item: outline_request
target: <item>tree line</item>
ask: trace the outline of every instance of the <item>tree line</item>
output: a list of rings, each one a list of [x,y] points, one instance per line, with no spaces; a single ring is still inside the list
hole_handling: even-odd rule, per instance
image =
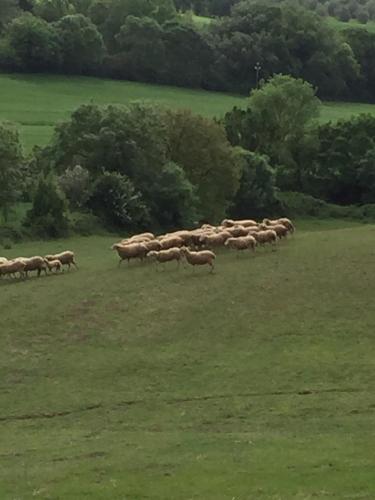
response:
[[[0,0],[0,68],[4,70],[26,72],[54,72],[103,76],[122,79],[225,91],[247,94],[257,83],[257,76],[264,80],[279,72],[309,81],[316,88],[320,98],[333,99],[375,100],[375,93],[373,61],[375,57],[375,34],[359,29],[349,29],[339,33],[323,22],[320,16],[302,5],[259,0],[248,0],[236,3],[227,14],[204,27],[197,26],[190,17],[181,15],[171,0],[37,0]],[[255,68],[257,62],[261,67],[258,76]]]
[[[79,106],[68,121],[56,125],[54,137],[46,148],[35,147],[31,155],[24,157],[16,129],[4,124],[0,125],[0,207],[5,225],[13,206],[20,201],[32,203],[23,227],[38,237],[62,237],[68,230],[89,231],[97,223],[107,229],[133,231],[145,229],[166,230],[178,227],[192,227],[199,222],[217,222],[226,216],[234,218],[270,216],[279,213],[306,214],[308,205],[312,214],[318,215],[329,207],[327,203],[344,206],[364,206],[362,213],[375,215],[375,116],[361,115],[348,120],[320,125],[317,120],[320,103],[311,84],[289,76],[277,75],[251,93],[246,109],[235,108],[219,120],[208,119],[184,110],[169,110],[156,105],[137,103],[126,106],[99,107],[93,104]],[[339,215],[344,211],[334,210]]]

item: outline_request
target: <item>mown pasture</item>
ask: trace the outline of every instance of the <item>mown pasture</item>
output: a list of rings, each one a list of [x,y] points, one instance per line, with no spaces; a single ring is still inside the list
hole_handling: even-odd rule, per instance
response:
[[[6,256],[45,254],[69,248],[76,252],[80,269],[63,275],[32,278],[24,282],[0,280],[0,449],[0,499],[40,499],[88,498],[93,499],[238,499],[375,498],[375,420],[374,375],[375,365],[375,311],[373,305],[375,290],[375,226],[343,222],[299,221],[296,235],[280,245],[277,251],[262,250],[250,255],[219,252],[215,274],[205,269],[177,268],[174,262],[160,270],[150,264],[117,267],[117,258],[109,249],[114,236],[100,236],[48,242],[28,242],[0,252]]]
[[[50,140],[56,123],[68,119],[73,110],[82,104],[92,102],[100,105],[117,104],[124,104],[137,100],[149,102],[154,102],[173,108],[186,108],[205,116],[214,117],[220,117],[235,106],[244,107],[246,103],[246,97],[206,91],[138,83],[95,78],[39,75],[13,75],[1,74],[0,79],[0,120],[4,120],[14,122],[20,130],[21,137],[26,150],[30,151],[34,145],[45,145]],[[347,103],[331,102],[322,105],[320,121],[335,120],[364,112],[375,113],[375,105],[356,103]]]

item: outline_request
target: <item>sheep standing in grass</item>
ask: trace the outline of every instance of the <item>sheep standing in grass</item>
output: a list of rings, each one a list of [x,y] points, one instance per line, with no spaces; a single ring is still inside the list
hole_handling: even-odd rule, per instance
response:
[[[148,251],[148,252],[153,251],[160,251],[162,247],[160,241],[159,241],[155,239],[153,240],[151,240],[143,242],[143,243],[146,247]]]
[[[288,228],[284,225],[280,224],[276,225],[274,225],[267,227],[270,228],[274,231],[275,231],[279,239],[286,238],[289,232]]]
[[[276,245],[277,241],[277,236],[276,232],[270,229],[270,230],[259,231],[258,233],[254,233],[253,236],[256,240],[258,244],[262,245],[269,244]]]
[[[162,250],[166,250],[170,248],[183,246],[184,242],[182,238],[178,236],[173,236],[169,237],[166,237],[160,240]]]
[[[252,236],[247,236],[243,237],[235,238],[230,238],[226,240],[225,245],[229,248],[237,250],[243,250],[250,249],[254,251],[256,247],[257,243],[256,239]]]
[[[121,265],[122,261],[126,259],[129,263],[130,259],[138,258],[142,261],[146,256],[148,252],[147,247],[142,243],[135,243],[126,245],[122,245],[117,243],[112,246],[112,250],[116,250],[120,258],[119,265]]]
[[[231,233],[227,231],[223,231],[219,233],[212,233],[202,234],[200,237],[200,243],[204,245],[206,248],[210,248],[222,246],[224,245],[227,239],[231,237]]]
[[[295,228],[291,220],[287,218],[280,218],[275,220],[265,219],[263,220],[263,224],[273,229],[272,226],[279,225],[283,225],[292,233],[294,233],[295,229]]]
[[[156,251],[150,251],[146,256],[154,259],[159,263],[164,263],[172,261],[177,261],[178,265],[180,264],[181,256],[181,249],[176,247],[172,247],[172,248],[166,250]]]
[[[26,277],[28,277],[28,273],[33,271],[37,271],[37,276],[40,277],[42,270],[46,275],[47,273],[47,266],[46,261],[43,257],[37,256],[33,256],[35,257],[28,258],[20,257],[14,260],[20,261],[25,263],[25,266],[24,271],[26,275]]]
[[[257,222],[254,220],[249,219],[239,220],[224,219],[221,223],[222,226],[227,227],[232,227],[236,225],[239,225],[244,227],[257,226]]]
[[[214,262],[216,255],[211,251],[207,250],[195,252],[196,251],[190,251],[187,247],[180,248],[182,254],[186,259],[189,264],[194,266],[201,265],[209,265],[211,268],[212,273],[214,269]]]
[[[121,240],[121,244],[124,244],[141,243],[153,240],[155,239],[155,236],[151,233],[143,233],[141,234],[132,236],[128,238]]]
[[[23,278],[25,277],[25,269],[26,265],[24,261],[16,259],[16,260],[7,261],[7,262],[0,264],[0,277],[5,276],[15,276],[15,273],[19,273],[20,277]]]
[[[46,255],[44,258],[49,261],[55,260],[59,260],[60,261],[62,265],[68,265],[68,269],[70,270],[72,264],[73,265],[78,269],[78,267],[75,261],[75,257],[74,252],[70,251],[65,251],[55,255]]]
[[[226,229],[226,231],[230,233],[232,237],[236,237],[234,238],[240,237],[247,236],[249,232],[249,229],[243,226],[235,225],[237,226],[233,226]]]

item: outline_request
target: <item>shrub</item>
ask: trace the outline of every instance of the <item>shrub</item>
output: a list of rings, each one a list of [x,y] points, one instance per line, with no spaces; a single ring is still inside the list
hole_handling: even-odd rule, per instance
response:
[[[143,201],[141,194],[137,192],[133,184],[129,178],[118,173],[112,172],[105,172],[98,179],[94,186],[93,193],[88,203],[96,215],[112,228],[116,227],[134,230],[146,227],[149,222],[149,212],[147,207]]]
[[[36,236],[44,238],[52,237],[53,238],[66,235],[68,228],[68,221],[66,215],[66,211],[65,202],[62,196],[59,192],[56,185],[51,177],[44,178],[40,177],[33,199],[32,207],[27,213],[24,225],[30,229]]]

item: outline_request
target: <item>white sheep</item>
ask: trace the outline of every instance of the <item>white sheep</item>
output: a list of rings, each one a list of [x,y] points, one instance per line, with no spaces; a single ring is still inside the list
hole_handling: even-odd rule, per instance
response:
[[[231,238],[227,239],[226,243],[225,241],[225,246],[226,246],[233,249],[240,250],[252,249],[254,252],[256,247],[257,243],[256,239],[252,236],[243,236],[245,237]]]
[[[112,250],[116,250],[120,258],[119,265],[121,265],[122,261],[126,259],[129,263],[130,259],[139,258],[142,262],[148,252],[147,247],[142,243],[135,243],[126,245],[122,245],[117,243],[112,246]]]
[[[212,273],[214,269],[214,262],[216,255],[211,251],[207,250],[195,252],[196,251],[191,251],[186,247],[181,248],[181,253],[185,256],[186,260],[189,264],[194,266],[199,265],[209,265],[211,268]]]
[[[68,269],[70,270],[72,263],[78,270],[78,267],[75,261],[75,257],[74,252],[70,251],[65,251],[58,254],[52,255],[46,255],[44,258],[49,261],[54,260],[58,260],[60,261],[62,265],[68,265]]]
[[[178,265],[180,264],[181,256],[181,249],[177,247],[173,247],[166,250],[156,251],[150,251],[147,255],[147,257],[154,258],[157,262],[161,263],[165,263],[173,260],[177,261]]]

